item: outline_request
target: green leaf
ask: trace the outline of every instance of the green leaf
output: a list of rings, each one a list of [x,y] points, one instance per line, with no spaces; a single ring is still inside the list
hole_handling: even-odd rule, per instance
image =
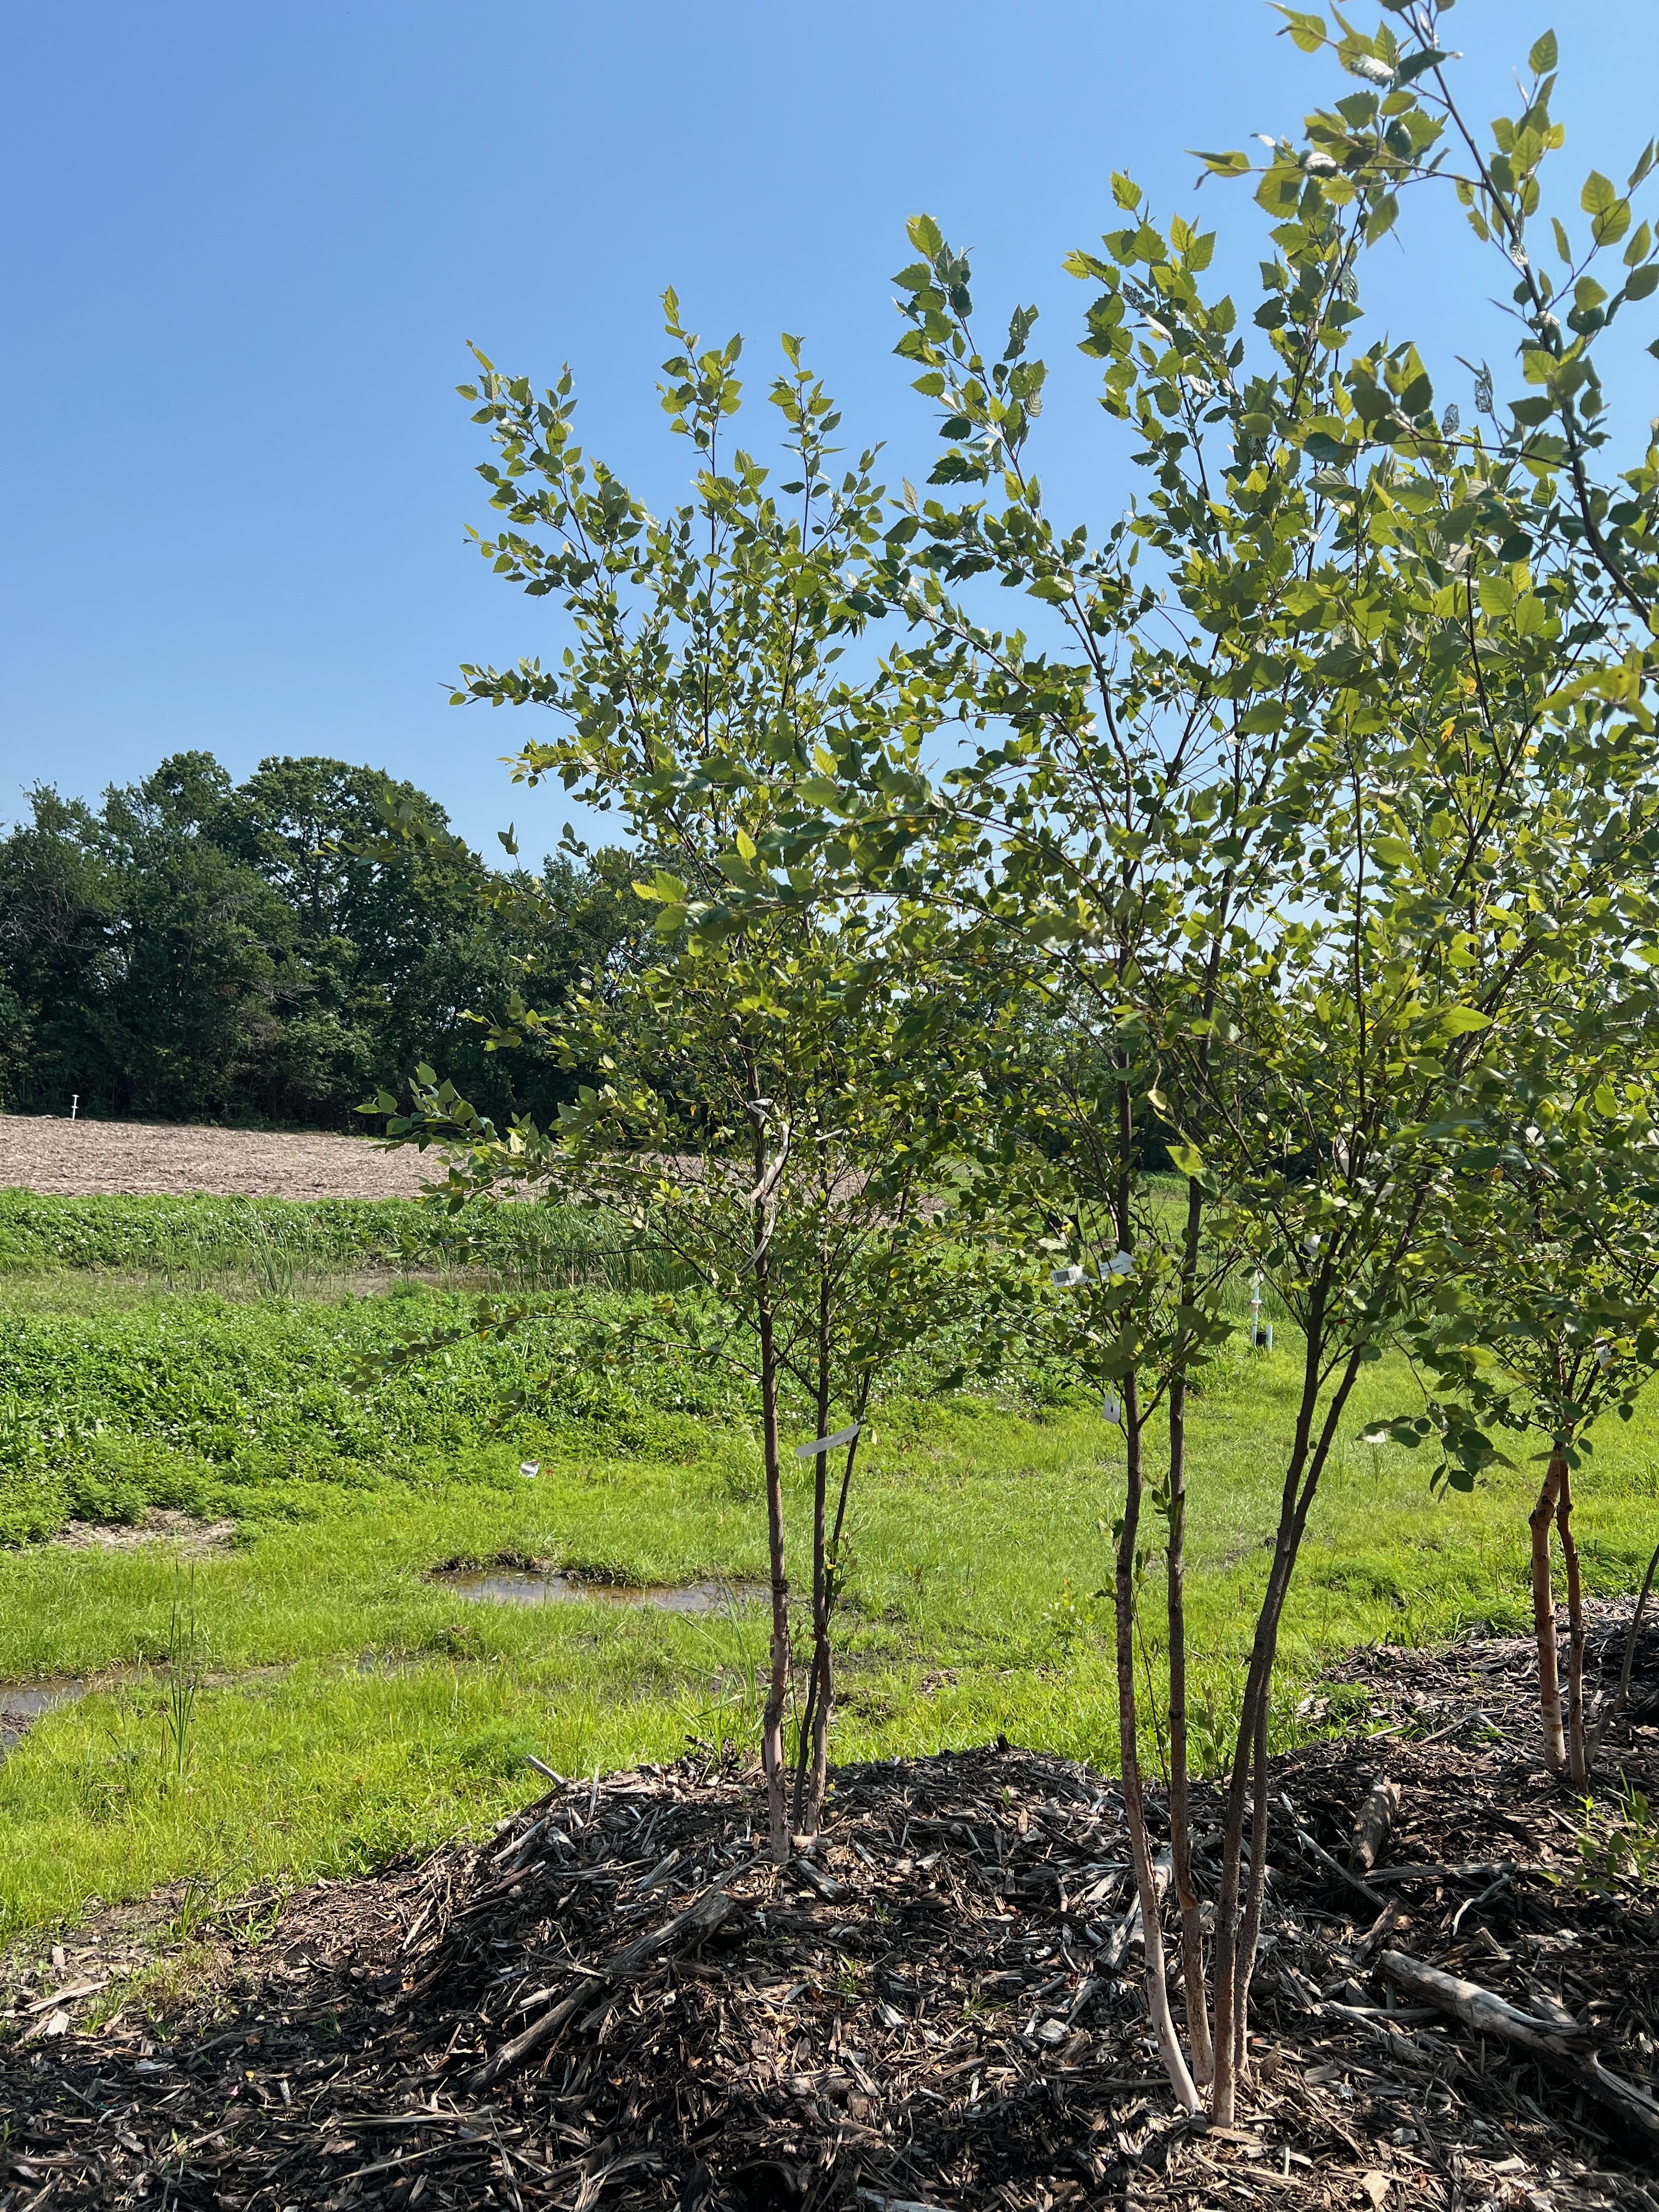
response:
[[[924,213],[908,219],[906,228],[909,242],[932,263],[944,252],[945,243],[943,234],[934,219]]]
[[[1280,35],[1289,35],[1298,49],[1306,53],[1317,52],[1327,41],[1327,28],[1322,17],[1316,14],[1280,5],[1275,1],[1276,10],[1287,18]]]
[[[1115,172],[1111,177],[1115,200],[1118,206],[1130,211],[1139,210],[1143,195],[1141,190],[1127,175]]]
[[[1413,857],[1411,847],[1403,840],[1389,835],[1383,835],[1373,838],[1370,848],[1373,857],[1386,867],[1395,868],[1410,866]]]
[[[1442,1011],[1439,1018],[1439,1026],[1443,1034],[1453,1036],[1481,1030],[1492,1026],[1491,1017],[1473,1007],[1463,1006],[1455,1006]]]
[[[1248,174],[1250,169],[1249,157],[1244,152],[1237,150],[1222,153],[1212,153],[1196,149],[1187,149],[1206,164],[1207,173],[1224,177],[1235,177]]]
[[[1551,29],[1545,32],[1532,46],[1528,57],[1528,66],[1534,75],[1542,76],[1554,70],[1559,62],[1559,46],[1556,33]]]
[[[1201,1155],[1197,1147],[1188,1142],[1172,1143],[1168,1148],[1169,1157],[1178,1172],[1190,1178],[1195,1178],[1202,1173],[1204,1165]]]
[[[1592,171],[1581,191],[1580,204],[1584,211],[1593,216],[1603,213],[1615,204],[1620,196],[1612,181],[1601,173]]]
[[[1400,1416],[1376,1420],[1362,1431],[1360,1441],[1370,1445],[1393,1443],[1409,1449],[1417,1449],[1431,1432],[1431,1424],[1421,1417]]]

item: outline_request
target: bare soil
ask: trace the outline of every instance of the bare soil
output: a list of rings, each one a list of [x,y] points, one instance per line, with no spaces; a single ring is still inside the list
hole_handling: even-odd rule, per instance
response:
[[[130,1526],[69,1520],[49,1542],[48,1548],[136,1552],[160,1547],[185,1559],[202,1558],[228,1550],[235,1540],[236,1523],[228,1519],[205,1522],[174,1508],[148,1507],[141,1521]]]
[[[137,2001],[96,2032],[74,2026],[148,1950],[138,1916],[113,1914],[50,1961],[7,1961],[12,2040],[0,2046],[0,2209],[151,2203],[178,2208],[647,2207],[702,2212],[1171,2207],[1354,2207],[1354,2212],[1575,2212],[1595,2206],[1659,2210],[1655,2143],[1585,2093],[1583,2062],[1529,2057],[1436,2012],[1397,2008],[1377,1962],[1401,1952],[1494,1990],[1540,2021],[1572,2016],[1577,2045],[1650,2096],[1659,2072],[1659,1893],[1637,1881],[1602,1895],[1579,1881],[1582,1808],[1532,1760],[1525,1652],[1474,1643],[1437,1654],[1357,1654],[1350,1668],[1389,1734],[1314,1742],[1276,1763],[1301,1827],[1336,1854],[1371,1779],[1386,1771],[1405,1802],[1377,1881],[1391,1902],[1378,1916],[1277,1820],[1245,2113],[1231,2131],[1176,2116],[1146,2033],[1117,1787],[1079,1765],[1003,1747],[842,1770],[818,1845],[782,1874],[758,1858],[765,1823],[756,1778],[704,1759],[553,1789],[490,1838],[376,1877],[242,1902],[187,1954],[189,1997],[146,2017]],[[1603,1765],[1655,1796],[1659,1773],[1659,1632],[1639,1650],[1635,1705]],[[1606,1620],[1595,1638],[1594,1677],[1616,1673],[1623,1639]]]
[[[438,1158],[413,1150],[391,1151],[372,1139],[319,1133],[284,1133],[198,1127],[0,1115],[0,1185],[55,1196],[208,1194],[309,1199],[374,1199],[418,1196],[424,1182],[441,1177]]]

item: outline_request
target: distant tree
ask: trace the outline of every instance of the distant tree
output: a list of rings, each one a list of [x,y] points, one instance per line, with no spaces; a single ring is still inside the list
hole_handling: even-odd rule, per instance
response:
[[[110,935],[121,901],[118,877],[99,847],[96,818],[82,802],[66,802],[48,787],[38,786],[29,793],[30,816],[0,842],[0,1098],[9,1109],[36,1106],[66,1111],[72,1093],[102,1106],[107,1073],[101,1035],[101,1013],[114,955]]]
[[[402,1069],[441,1054],[489,1112],[554,1114],[578,1080],[534,1040],[512,1057],[489,1051],[489,1026],[532,980],[539,1003],[561,1004],[580,974],[619,972],[649,933],[626,883],[636,863],[625,854],[564,854],[532,872],[493,872],[450,831],[442,809],[415,787],[376,770],[319,757],[270,757],[240,787],[207,752],[173,755],[138,783],[109,788],[97,810],[37,787],[27,818],[0,840],[0,1098],[12,1109],[61,1110],[77,1092],[85,1113],[178,1118],[229,1118],[348,1128],[364,1091]],[[421,826],[423,836],[387,836],[388,820]]]
[[[111,957],[96,1027],[104,1061],[102,1091],[117,1110],[169,1118],[232,1114],[277,1040],[276,977],[293,934],[292,915],[260,876],[215,841],[215,819],[234,787],[228,774],[205,753],[173,756],[139,785],[110,790],[100,820],[97,840],[120,885],[119,906],[107,932]]]

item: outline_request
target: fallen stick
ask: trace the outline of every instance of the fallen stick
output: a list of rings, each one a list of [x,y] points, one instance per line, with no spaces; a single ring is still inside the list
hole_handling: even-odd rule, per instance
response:
[[[1324,1850],[1302,1826],[1288,1796],[1281,1792],[1278,1801],[1299,1847],[1343,1886],[1360,1896],[1379,1913],[1386,1910],[1386,1900],[1366,1883]]]
[[[696,1941],[716,1929],[734,1909],[734,1902],[726,1893],[729,1883],[763,1862],[753,1857],[727,1870],[686,1907],[617,1953],[593,1978],[612,1984],[625,1978],[663,1949],[681,1938]],[[481,2091],[515,2068],[561,2029],[577,2011],[592,2003],[595,1993],[590,1978],[571,1994],[548,2008],[512,2040],[500,2047],[472,2075],[470,2085],[474,2092]]]
[[[1398,1784],[1390,1778],[1378,1778],[1372,1784],[1356,1818],[1350,1852],[1352,1870],[1363,1876],[1370,1871],[1386,1848],[1391,1829],[1401,1810],[1401,1796]]]
[[[1589,2092],[1640,2131],[1659,2140],[1659,2100],[1603,2068],[1585,2032],[1522,2011],[1490,1990],[1392,1950],[1383,1954],[1379,1963],[1383,1975],[1407,1993],[1434,2003],[1478,2032],[1513,2043],[1563,2065]]]
[[[1513,1877],[1523,1873],[1547,1871],[1543,1868],[1523,1867],[1514,1859],[1451,1864],[1403,1865],[1374,1869],[1370,1878],[1373,1884],[1385,1884],[1507,1875]]]
[[[1512,1885],[1513,1876],[1502,1874],[1485,1889],[1462,1901],[1456,1909],[1450,1923],[1449,1936],[1455,1939],[1465,1914],[1486,1904]]]

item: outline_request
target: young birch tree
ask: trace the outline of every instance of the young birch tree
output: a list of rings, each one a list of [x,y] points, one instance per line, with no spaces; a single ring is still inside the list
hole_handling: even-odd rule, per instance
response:
[[[1435,1481],[1467,1492],[1504,1453],[1494,1435],[1542,1439],[1546,1474],[1528,1522],[1544,1763],[1586,1789],[1597,1736],[1584,1702],[1585,1621],[1579,1560],[1572,1525],[1574,1476],[1591,1461],[1594,1425],[1607,1413],[1626,1420],[1659,1362],[1659,1141],[1646,1033],[1653,1020],[1650,991],[1628,979],[1595,975],[1572,1026],[1553,1037],[1553,1069],[1516,1077],[1488,1102],[1485,1127],[1462,1158],[1432,1267],[1433,1289],[1401,1333],[1425,1378],[1426,1411],[1379,1425],[1373,1433],[1413,1447],[1434,1439],[1443,1451]],[[1567,1701],[1564,1715],[1552,1559],[1552,1530],[1559,1536],[1566,1583],[1569,1628]]]
[[[1054,949],[1098,991],[1121,1072],[1100,1137],[1099,1204],[1109,1209],[1141,1165],[1149,1108],[1175,1123],[1190,1194],[1184,1256],[1218,1206],[1276,1286],[1297,1325],[1300,1393],[1228,1780],[1210,2005],[1211,2110],[1231,2120],[1248,2048],[1248,1995],[1264,1905],[1272,1681],[1280,1623],[1310,1514],[1358,1376],[1415,1309],[1458,1164],[1540,1015],[1571,1000],[1582,971],[1653,940],[1654,755],[1645,662],[1627,653],[1615,584],[1584,562],[1570,458],[1462,432],[1409,343],[1358,343],[1360,259],[1394,224],[1400,187],[1431,166],[1448,123],[1418,92],[1446,58],[1383,33],[1340,46],[1356,89],[1273,152],[1255,185],[1273,246],[1249,343],[1232,301],[1205,295],[1212,240],[1177,217],[1160,229],[1129,179],[1115,180],[1124,223],[1068,265],[1099,285],[1084,346],[1106,362],[1105,409],[1127,426],[1150,488],[1143,503],[1100,538],[1055,526],[1024,456],[1044,372],[1027,354],[1033,312],[1017,313],[1000,361],[987,361],[973,333],[968,264],[927,217],[910,227],[921,260],[900,276],[919,386],[946,408],[936,484],[963,487],[962,500],[916,499],[891,534],[894,592],[921,633],[895,672],[912,728],[898,747],[854,731],[842,750],[842,796],[816,832],[827,859]],[[1205,2057],[1197,1966],[1188,1956],[1188,2053],[1170,2050],[1144,1826],[1125,1782],[1148,1940],[1148,1996],[1174,2087],[1192,2106]],[[1145,1494],[1131,1407],[1164,1380],[1179,1453],[1181,1393],[1200,1338],[1180,1329],[1126,1360],[1127,1539]],[[1059,620],[1052,647],[985,626],[959,586],[988,572]],[[969,764],[940,781],[924,772],[925,743],[953,711],[988,732]],[[1170,1650],[1178,1650],[1179,1553],[1171,1522]],[[1133,1668],[1119,1690],[1127,1768],[1134,1731]],[[1243,154],[1204,157],[1216,175],[1248,173]]]
[[[773,1626],[762,1743],[774,1856],[787,1859],[790,1841],[785,1727],[792,1669],[785,1535],[786,1419],[809,1408],[820,1441],[848,1414],[841,1510],[828,1526],[829,1447],[814,1454],[812,1648],[795,1807],[798,1824],[814,1831],[823,1800],[833,1680],[829,1641],[836,1555],[860,1425],[896,1354],[938,1330],[967,1302],[962,1266],[949,1244],[939,1166],[977,1094],[968,1011],[938,990],[937,958],[924,921],[902,929],[821,898],[738,920],[716,905],[728,878],[748,879],[822,774],[815,758],[850,702],[833,672],[843,641],[860,628],[880,495],[869,454],[838,477],[830,469],[836,414],[787,338],[789,372],[772,387],[795,476],[775,498],[765,468],[721,437],[739,404],[736,343],[700,354],[670,295],[667,412],[699,457],[693,500],[661,520],[574,443],[570,378],[542,396],[490,368],[466,392],[501,452],[483,472],[507,526],[482,546],[499,573],[537,595],[557,592],[574,636],[558,665],[466,670],[458,699],[548,708],[564,726],[518,754],[514,775],[532,784],[556,775],[578,799],[618,811],[659,867],[636,890],[655,910],[659,956],[640,971],[588,989],[552,1018],[518,1004],[491,1041],[505,1050],[529,1035],[551,1036],[569,1064],[603,1071],[547,1131],[523,1122],[500,1134],[434,1076],[388,1127],[408,1141],[459,1141],[451,1200],[528,1186],[606,1206],[681,1264],[707,1296],[694,1304],[665,1296],[622,1324],[632,1335],[738,1364],[757,1389],[763,1468]]]

